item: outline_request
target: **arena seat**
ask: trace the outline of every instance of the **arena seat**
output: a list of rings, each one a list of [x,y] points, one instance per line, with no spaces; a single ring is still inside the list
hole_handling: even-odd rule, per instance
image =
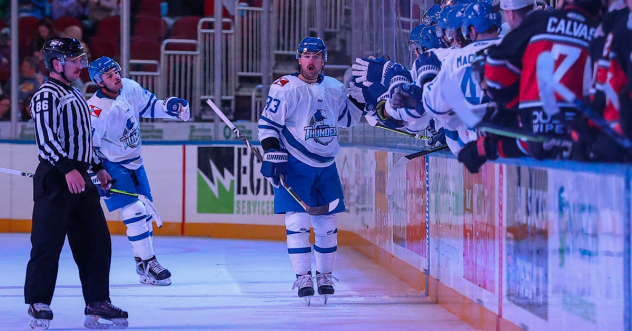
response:
[[[104,19],[99,22],[96,33],[95,37],[106,38],[116,39],[117,43],[120,38],[121,33],[120,32],[120,17],[116,16],[112,16]]]
[[[104,38],[98,38],[94,37],[89,46],[90,52],[93,61],[103,56],[107,56],[111,58],[115,58],[119,57],[120,53],[120,45],[116,42],[112,40]]]
[[[155,40],[151,39],[135,39],[135,41],[130,44],[130,59],[137,60],[153,60],[160,61],[161,44]]]
[[[140,37],[148,39],[152,39],[157,41],[161,41],[165,39],[167,35],[167,24],[161,18],[144,16],[138,20],[135,25],[133,37]]]
[[[18,30],[20,35],[20,39],[27,39],[29,40],[35,37],[37,33],[37,28],[39,21],[38,17],[23,17],[18,20]]]
[[[146,16],[150,16],[159,18],[162,16],[161,13],[161,2],[163,2],[163,0],[142,0],[140,7],[140,11],[141,15]]]
[[[171,39],[188,39],[197,40],[197,25],[201,18],[197,16],[187,16],[179,19],[175,22],[172,28],[171,33]]]

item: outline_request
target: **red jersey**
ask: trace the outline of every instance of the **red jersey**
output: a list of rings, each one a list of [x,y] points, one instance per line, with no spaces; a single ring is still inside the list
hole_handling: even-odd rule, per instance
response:
[[[545,52],[551,52],[555,61],[553,78],[581,99],[590,86],[590,72],[585,76],[586,61],[589,55],[588,50],[589,43],[592,39],[598,23],[595,19],[582,9],[572,6],[567,6],[562,10],[557,10],[552,12],[536,11],[527,15],[519,26],[507,34],[499,45],[494,49],[490,50],[485,67],[485,75],[490,91],[494,97],[508,108],[542,108],[536,72],[536,65],[539,55]],[[559,107],[573,107],[573,105],[565,102],[561,96],[556,95]]]

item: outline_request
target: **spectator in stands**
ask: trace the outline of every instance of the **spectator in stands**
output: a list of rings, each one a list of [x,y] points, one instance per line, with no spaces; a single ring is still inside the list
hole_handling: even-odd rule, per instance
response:
[[[87,11],[88,19],[83,21],[83,33],[88,39],[95,34],[98,24],[102,20],[111,16],[115,16],[119,15],[119,9],[118,0],[87,0]]]
[[[87,0],[52,0],[52,6],[51,15],[54,20],[64,16],[77,17],[75,18],[83,19],[85,18],[86,10],[86,4]]]
[[[31,114],[30,111],[30,102],[34,95],[34,91],[33,93],[28,94],[21,106],[20,109],[21,112],[19,121],[27,121],[32,120]]]
[[[81,27],[74,25],[66,28],[62,33],[62,37],[64,37],[73,38],[79,41],[83,47],[84,51],[88,56],[89,59],[91,59],[87,44],[83,41],[83,32],[81,28]]]
[[[0,121],[10,121],[11,119],[10,104],[10,100],[9,96],[5,95],[0,95]]]
[[[18,80],[18,96],[19,100],[25,100],[29,93],[33,93],[37,90],[46,79],[47,78],[39,73],[39,64],[36,58],[29,57],[25,57],[21,64],[20,71],[21,71]],[[4,94],[10,94],[10,81],[5,84],[5,85],[3,90]]]
[[[11,57],[11,47],[10,28],[6,27],[0,31],[0,65],[9,65]]]
[[[36,37],[31,41],[31,49],[33,52],[37,51],[41,52],[41,50],[46,40],[53,38],[58,37],[58,34],[54,26],[53,21],[47,17],[40,20],[37,27],[38,32]]]
[[[50,14],[50,5],[48,0],[19,0],[18,5],[18,16],[21,17],[31,16],[36,17],[40,19],[45,17]]]
[[[88,16],[88,20],[92,22],[97,22],[102,20],[108,17],[118,15],[119,9],[118,0],[88,0],[87,6]]]

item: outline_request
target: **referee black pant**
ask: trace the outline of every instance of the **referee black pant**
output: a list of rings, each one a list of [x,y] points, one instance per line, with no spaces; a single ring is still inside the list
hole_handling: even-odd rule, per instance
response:
[[[64,174],[47,161],[41,161],[34,176],[34,204],[31,237],[32,248],[26,274],[25,289],[25,300],[27,304],[40,303],[51,304],[56,282],[60,254],[67,234],[74,259],[78,267],[85,303],[109,300],[109,276],[111,257],[111,239],[96,186],[91,182],[86,170],[79,170],[86,181],[86,187],[84,192],[77,194],[70,193]]]

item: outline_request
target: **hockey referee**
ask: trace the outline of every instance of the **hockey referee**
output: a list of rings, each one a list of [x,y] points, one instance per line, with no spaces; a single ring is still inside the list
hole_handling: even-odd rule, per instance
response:
[[[99,328],[98,318],[104,318],[126,328],[128,314],[110,304],[109,291],[109,276],[111,257],[111,241],[109,231],[101,205],[98,189],[91,181],[87,171],[92,168],[105,190],[111,178],[94,154],[91,135],[90,111],[87,102],[79,89],[72,87],[71,83],[78,79],[82,69],[88,66],[88,59],[79,40],[68,38],[56,38],[44,42],[43,51],[45,63],[50,72],[49,80],[42,85],[32,98],[30,106],[34,123],[40,162],[35,173],[33,190],[34,204],[31,237],[32,248],[26,274],[25,289],[25,301],[28,305],[32,328],[47,328],[53,317],[50,307],[57,277],[59,257],[67,234],[74,259],[78,266],[86,306],[84,311],[87,316],[85,326],[89,328]]]

